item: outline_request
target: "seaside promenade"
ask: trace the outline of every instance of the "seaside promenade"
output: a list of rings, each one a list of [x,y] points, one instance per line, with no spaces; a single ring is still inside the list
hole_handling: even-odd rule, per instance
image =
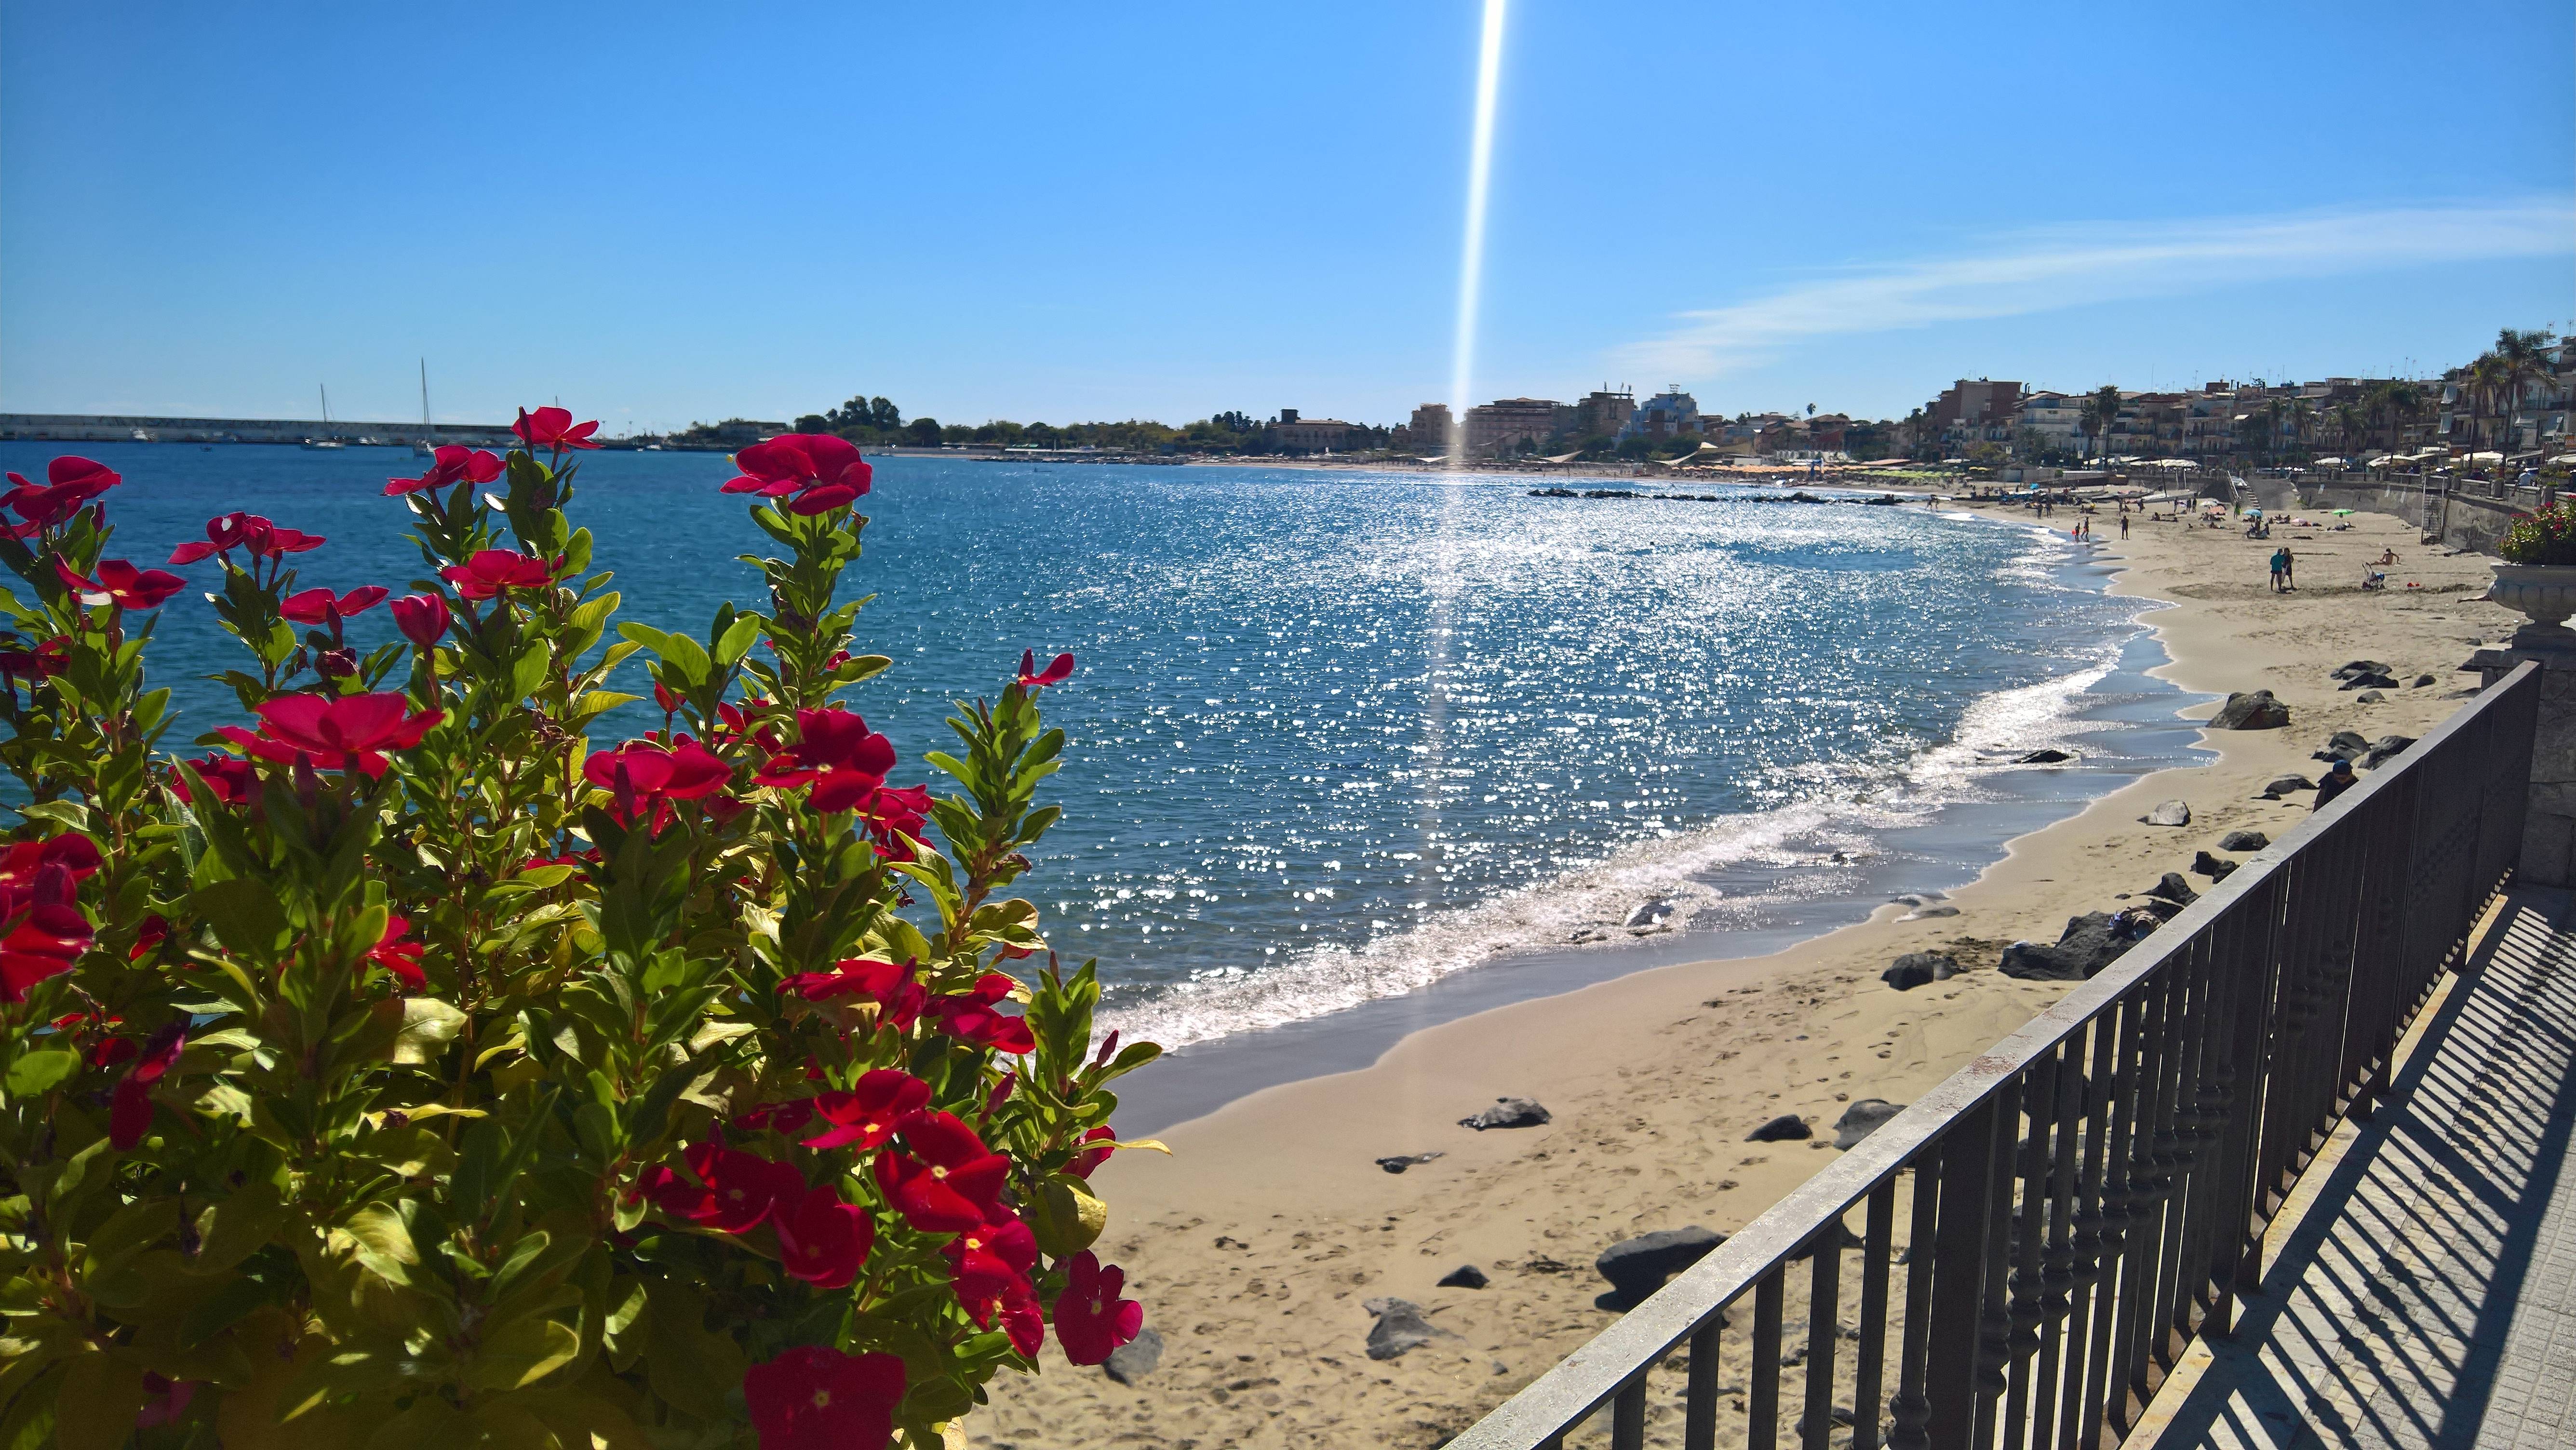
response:
[[[2518,888],[2497,905],[2475,950],[2403,1049],[2391,1099],[2369,1123],[2346,1122],[2335,1133],[2267,1236],[2262,1292],[2244,1298],[2232,1338],[2197,1340],[2125,1443],[2162,1450],[2305,1450],[2328,1446],[2519,1450],[2576,1445],[2576,1175],[2566,1171],[2571,1132],[2576,1130],[2576,899],[2564,890]]]

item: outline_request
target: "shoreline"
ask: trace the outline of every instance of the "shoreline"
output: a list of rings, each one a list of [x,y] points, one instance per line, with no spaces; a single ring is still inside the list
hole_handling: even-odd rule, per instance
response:
[[[1776,848],[1813,858],[1793,867],[1758,854],[1718,869],[1732,889],[1764,876],[1775,890],[1831,874],[1845,880],[1753,907],[1753,919],[1601,942],[1536,941],[1442,976],[1426,985],[1296,1021],[1235,1032],[1176,1048],[1149,1073],[1129,1081],[1119,1122],[1129,1135],[1154,1135],[1271,1087],[1366,1067],[1413,1032],[1529,1000],[1556,996],[1664,967],[1774,957],[1863,920],[1903,893],[1955,893],[2001,859],[2011,841],[2063,819],[2140,777],[2196,758],[2197,729],[2179,719],[2191,695],[2154,675],[2169,659],[2146,616],[2161,604],[2150,604],[2112,632],[2099,679],[2070,695],[2071,706],[2023,739],[1974,749],[1989,755],[2049,746],[2081,746],[2076,762],[2019,769],[1991,761],[1966,788],[1863,828],[1838,819],[1782,834]],[[2117,598],[2118,571],[2084,551],[2048,566],[2086,592]],[[1847,865],[1822,838],[1854,830],[1870,844]],[[1759,815],[1722,817],[1702,828],[1709,835],[1761,824]],[[2007,690],[1970,700],[1959,728],[1970,729],[1979,707],[2021,692]],[[1972,526],[2027,528],[2016,520],[1980,517]],[[1927,748],[1926,757],[1963,746],[1955,741]]]
[[[2054,940],[2068,916],[2111,908],[2237,828],[2277,832],[2305,815],[2305,792],[2278,803],[2252,798],[2275,775],[2316,771],[2308,755],[2335,729],[2417,735],[2457,707],[2458,662],[2517,621],[2499,606],[2479,603],[2490,561],[2425,549],[2411,524],[2362,514],[2348,533],[2282,527],[2309,591],[2267,595],[2262,560],[2276,543],[2175,524],[2141,526],[2133,542],[2101,541],[2115,596],[2169,602],[2141,617],[2168,657],[2152,674],[2193,695],[2269,687],[2293,708],[2287,730],[2201,733],[2206,762],[2150,773],[2005,846],[2003,855],[1950,897],[1956,917],[1903,921],[1897,905],[1768,956],[1659,966],[1562,994],[1517,1002],[1410,1032],[1366,1067],[1266,1088],[1164,1132],[1177,1157],[1122,1153],[1095,1176],[1112,1210],[1102,1257],[1122,1264],[1165,1345],[1160,1368],[1131,1389],[1050,1356],[1043,1376],[1001,1382],[965,1427],[971,1443],[1005,1448],[1110,1441],[1148,1446],[1297,1445],[1354,1439],[1426,1447],[1461,1429],[1611,1322],[1589,1261],[1610,1243],[1656,1228],[1737,1228],[1821,1167],[1842,1105],[1865,1097],[1907,1102],[2064,994],[2068,984],[2012,981],[1993,970],[2004,943]],[[1367,1299],[1410,1299],[1449,1335],[1391,1362],[1366,1359]],[[2328,676],[2360,656],[2391,662],[2403,682],[2431,673],[2435,682],[2366,704]],[[1952,949],[1965,974],[1900,994],[1877,975],[1901,951]],[[1473,1133],[1456,1120],[1503,1095],[1536,1097],[1554,1117],[1535,1129]],[[1787,1113],[1821,1131],[1808,1142],[1748,1143],[1750,1128]],[[2388,546],[2400,552],[2388,592],[2359,591],[2360,561]],[[2168,797],[2189,801],[2195,820],[2180,830],[2139,824],[2149,807]],[[1463,1262],[1491,1277],[1481,1291],[1435,1283]],[[1378,1170],[1378,1155],[1442,1154],[1397,1176]],[[2215,711],[2215,698],[2181,712],[2194,724]]]

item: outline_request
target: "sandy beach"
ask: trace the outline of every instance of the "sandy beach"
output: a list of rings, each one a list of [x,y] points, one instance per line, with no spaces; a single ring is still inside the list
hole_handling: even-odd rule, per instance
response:
[[[1165,1348],[1159,1367],[1130,1387],[1048,1354],[1042,1377],[996,1381],[993,1402],[966,1421],[968,1442],[989,1447],[1438,1445],[1612,1321],[1591,1261],[1612,1242],[1658,1228],[1736,1229],[1832,1158],[1830,1126],[1852,1099],[1909,1100],[2065,992],[2066,984],[2012,981],[1993,969],[2010,941],[2055,942],[2070,915],[2113,908],[2239,828],[2279,834],[2309,809],[2309,793],[2262,800],[2264,782],[2325,768],[2309,758],[2336,730],[2417,736],[2458,706],[2467,654],[2520,621],[2482,601],[2491,561],[2420,545],[2411,524],[2359,514],[2348,531],[2282,526],[2268,542],[2177,523],[2139,524],[2125,543],[2108,512],[2094,516],[2103,559],[2122,566],[2116,592],[2171,603],[2146,616],[2172,661],[2155,672],[2192,693],[2271,689],[2294,713],[2286,730],[2206,732],[2207,764],[2150,775],[2027,837],[1948,902],[1957,915],[1912,918],[1904,905],[1770,957],[1666,967],[1416,1032],[1364,1070],[1274,1087],[1163,1133],[1176,1155],[1122,1154],[1096,1176],[1112,1210],[1102,1258],[1122,1264]],[[1449,1335],[1383,1363],[1366,1357],[1371,1298],[1410,1299]],[[1952,950],[1967,974],[1900,994],[1879,977],[1901,952]],[[1457,1121],[1503,1095],[1534,1097],[1554,1115],[1545,1127],[1475,1133]],[[2401,685],[2374,704],[2339,689],[2331,671],[2358,657],[2388,662]],[[1793,1113],[1820,1130],[1811,1142],[1749,1143],[1754,1126]],[[2264,560],[2282,542],[2296,551],[2299,591],[2269,593]],[[2360,590],[2364,560],[2396,550],[2387,592]],[[2191,805],[2187,828],[2143,825],[2151,806],[2175,798]],[[1468,1263],[1490,1276],[1484,1289],[1438,1288],[1437,1280]],[[1442,1154],[1397,1176],[1379,1169],[1378,1156]]]

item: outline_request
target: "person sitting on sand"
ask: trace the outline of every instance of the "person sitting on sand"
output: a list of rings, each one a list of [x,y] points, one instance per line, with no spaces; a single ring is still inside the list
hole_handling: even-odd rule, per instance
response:
[[[2320,781],[2312,808],[2319,811],[2358,782],[2349,759],[2338,759]]]
[[[2399,561],[2396,551],[2392,548],[2384,548],[2382,555],[2372,562],[2381,565],[2392,565]]]

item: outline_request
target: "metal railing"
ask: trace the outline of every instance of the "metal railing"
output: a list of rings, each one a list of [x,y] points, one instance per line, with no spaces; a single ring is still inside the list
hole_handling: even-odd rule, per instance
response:
[[[2228,1330],[2237,1296],[2259,1287],[2263,1230],[2333,1126],[2383,1093],[2395,1044],[2507,880],[2518,860],[2541,680],[2528,663],[2240,868],[2101,973],[1909,1107],[1454,1441],[1450,1450],[1557,1450],[1604,1409],[1613,1450],[1668,1444],[1703,1450],[1721,1443],[1827,1450],[1847,1423],[1851,1450],[2092,1450],[2121,1441],[2194,1335]]]

